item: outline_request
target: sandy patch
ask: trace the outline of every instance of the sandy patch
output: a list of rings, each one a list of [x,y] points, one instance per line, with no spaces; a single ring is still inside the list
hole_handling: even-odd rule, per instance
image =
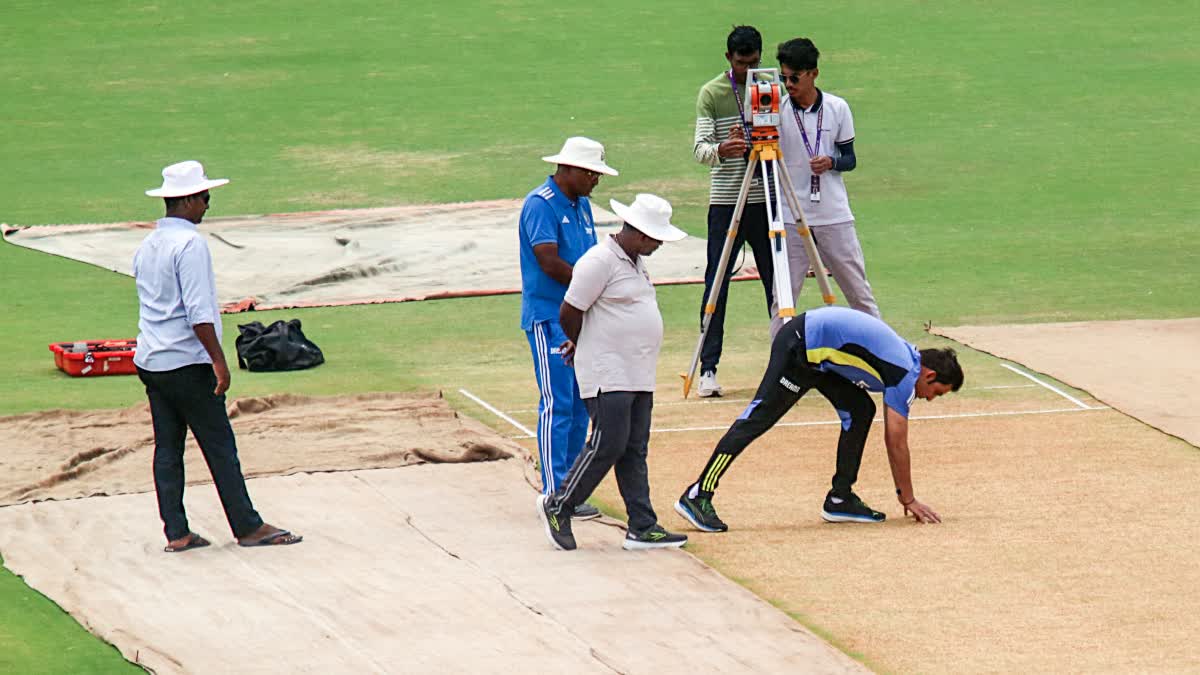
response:
[[[249,477],[309,472],[404,466],[424,462],[468,462],[527,456],[522,448],[469,417],[460,416],[439,397],[422,394],[367,394],[335,397],[284,395],[238,399],[229,405],[244,473]],[[0,418],[0,505],[36,500],[61,499],[152,491],[153,431],[147,404],[120,410],[92,411],[47,411]],[[189,434],[185,451],[185,468],[189,485],[212,482],[201,452]]]
[[[742,406],[656,407],[656,427],[717,426],[719,430],[659,433],[651,438],[650,475],[655,508],[666,525],[690,534],[695,554],[785,610],[873,668],[887,672],[956,673],[1027,672],[1189,672],[1200,669],[1200,654],[1191,638],[1200,628],[1200,567],[1194,563],[1200,532],[1200,452],[1112,409],[1036,414],[1037,410],[1074,406],[1041,388],[1012,393],[1022,400],[994,400],[965,394],[914,406],[914,416],[1025,411],[1021,415],[913,420],[911,434],[916,492],[946,518],[941,526],[921,526],[903,519],[894,495],[879,424],[872,432],[857,490],[868,503],[889,513],[889,522],[876,526],[825,524],[818,513],[833,472],[837,427],[830,424],[776,428],[749,447],[725,478],[714,503],[732,530],[715,535],[696,532],[674,513],[670,505],[699,472],[719,438]],[[813,404],[784,419],[790,423],[825,422],[833,415],[827,405]],[[619,510],[621,502],[610,477],[598,494]]]

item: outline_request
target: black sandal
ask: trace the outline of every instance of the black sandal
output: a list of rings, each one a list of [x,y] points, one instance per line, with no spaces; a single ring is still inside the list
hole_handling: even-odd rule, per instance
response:
[[[165,553],[178,553],[197,548],[201,548],[209,546],[210,542],[197,534],[190,532],[188,540],[184,545],[173,547],[169,545],[163,548]]]

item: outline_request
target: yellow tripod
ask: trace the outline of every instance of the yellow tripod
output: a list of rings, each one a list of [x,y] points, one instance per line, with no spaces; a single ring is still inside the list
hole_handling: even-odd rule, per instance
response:
[[[782,199],[786,196],[790,210],[797,218],[797,231],[801,236],[824,301],[828,305],[836,301],[810,229],[806,221],[779,146],[778,137],[778,90],[776,90],[774,124],[759,125],[760,117],[767,121],[772,120],[769,114],[755,114],[751,150],[730,225],[713,282],[706,299],[699,340],[684,379],[683,390],[684,398],[688,397],[716,305],[726,278],[726,273],[756,167],[760,167],[767,193],[766,203],[774,273],[773,295],[777,309],[777,317],[786,320],[795,315],[782,211]],[[756,71],[752,70],[748,77],[747,102],[758,103],[760,99],[752,98],[751,83]],[[779,81],[777,72],[773,82]]]

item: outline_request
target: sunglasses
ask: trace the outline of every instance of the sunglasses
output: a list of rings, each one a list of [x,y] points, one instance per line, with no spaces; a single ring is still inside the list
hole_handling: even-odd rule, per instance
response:
[[[785,81],[790,84],[798,84],[805,75],[812,71],[800,71],[800,72],[789,74],[785,74],[780,77]]]

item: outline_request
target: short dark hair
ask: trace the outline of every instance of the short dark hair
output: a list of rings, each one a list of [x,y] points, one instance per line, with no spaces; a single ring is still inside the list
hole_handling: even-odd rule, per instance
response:
[[[164,197],[165,207],[168,211],[181,206],[189,200],[193,198],[204,198],[200,195],[206,195],[208,191],[201,191],[203,192],[177,197]],[[208,199],[203,200],[207,203]]]
[[[964,379],[963,372],[957,358],[955,350],[951,348],[931,348],[920,350],[921,365],[935,372],[936,376],[934,382],[950,385],[952,391],[957,392],[962,386]]]
[[[752,26],[743,25],[734,27],[727,37],[727,53],[747,55],[762,51],[762,37],[758,30]]]
[[[779,44],[777,51],[777,59],[780,64],[796,71],[812,70],[818,67],[819,51],[809,38],[796,38]]]

